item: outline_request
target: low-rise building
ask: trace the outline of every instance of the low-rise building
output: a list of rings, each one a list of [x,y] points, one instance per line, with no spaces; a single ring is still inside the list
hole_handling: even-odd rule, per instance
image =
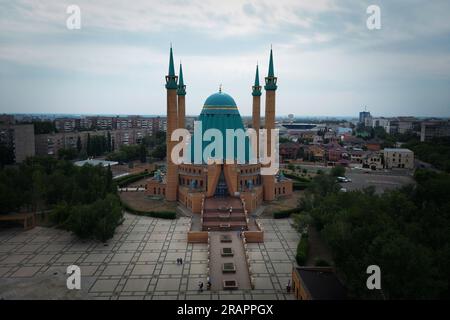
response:
[[[383,169],[384,165],[383,158],[382,154],[379,152],[369,152],[362,157],[362,163],[364,168],[369,168],[372,170],[378,170]]]
[[[325,158],[325,151],[323,147],[318,145],[308,145],[304,147],[304,151],[305,159],[312,161],[323,161]]]
[[[296,159],[297,157],[298,152],[300,148],[300,144],[291,142],[287,142],[285,143],[280,143],[279,148],[280,161],[283,161],[287,159]]]
[[[387,148],[383,150],[384,163],[384,167],[388,169],[397,168],[414,169],[414,154],[411,150],[404,148]]]

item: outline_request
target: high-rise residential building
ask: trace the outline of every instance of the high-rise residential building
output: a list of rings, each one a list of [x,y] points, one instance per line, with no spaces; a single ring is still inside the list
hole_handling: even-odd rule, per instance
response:
[[[0,124],[0,142],[3,143],[12,149],[14,158],[14,162],[19,163],[23,162],[27,157],[35,156],[35,143],[34,124]]]
[[[366,123],[366,119],[371,117],[371,116],[370,112],[366,111],[363,111],[359,113],[359,122],[360,124],[364,124],[365,125]]]

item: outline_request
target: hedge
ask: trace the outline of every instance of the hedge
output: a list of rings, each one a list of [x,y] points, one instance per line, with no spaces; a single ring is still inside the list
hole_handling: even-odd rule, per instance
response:
[[[300,211],[300,208],[298,207],[296,208],[285,210],[278,211],[273,213],[273,218],[276,219],[286,218],[290,217],[291,214],[296,213]]]
[[[302,182],[294,181],[293,184],[293,190],[304,190],[310,186],[310,182]]]
[[[309,183],[310,181],[310,179],[293,174],[288,173],[284,172],[284,176],[288,178],[296,181],[297,182]]]
[[[122,201],[122,208],[128,212],[138,215],[140,215],[150,217],[166,219],[176,219],[176,212],[168,211],[143,211],[132,208],[129,205]]]
[[[296,257],[297,264],[300,266],[302,266],[306,264],[306,262],[308,254],[308,234],[302,234],[301,239],[298,244],[297,248]]]
[[[144,173],[132,174],[134,175],[129,175],[116,179],[117,186],[121,188],[124,187],[145,177],[152,176],[153,174],[153,172],[142,172]]]

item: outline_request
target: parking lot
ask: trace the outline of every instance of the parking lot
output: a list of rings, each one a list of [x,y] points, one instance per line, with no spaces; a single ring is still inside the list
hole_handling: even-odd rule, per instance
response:
[[[366,171],[358,170],[347,170],[346,177],[350,178],[352,182],[344,183],[340,185],[348,191],[363,189],[370,186],[374,186],[376,193],[382,193],[387,190],[395,189],[408,184],[414,183],[414,179],[411,175],[392,172],[370,172],[366,173]]]

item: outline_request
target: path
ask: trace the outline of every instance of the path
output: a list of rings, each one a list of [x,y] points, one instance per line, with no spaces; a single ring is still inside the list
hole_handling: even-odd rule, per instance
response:
[[[212,290],[223,290],[223,280],[236,280],[238,284],[238,289],[251,289],[250,279],[243,244],[238,231],[226,231],[222,232],[210,232],[210,280],[212,284]],[[232,262],[235,264],[236,272],[234,273],[222,273],[222,264],[228,262]],[[222,248],[232,248],[235,256],[229,257],[222,257],[221,252]],[[221,235],[229,235],[233,241],[224,243],[220,241]]]

